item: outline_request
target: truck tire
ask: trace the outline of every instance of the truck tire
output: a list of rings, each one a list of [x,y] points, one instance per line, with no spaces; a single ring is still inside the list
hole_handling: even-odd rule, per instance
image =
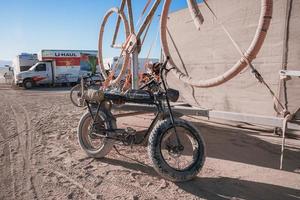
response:
[[[30,79],[26,79],[25,81],[24,79],[23,85],[25,89],[31,89],[33,86],[33,81]]]

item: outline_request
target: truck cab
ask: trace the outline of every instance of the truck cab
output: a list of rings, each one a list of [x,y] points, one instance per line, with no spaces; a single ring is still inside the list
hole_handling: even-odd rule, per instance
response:
[[[27,71],[25,71],[21,72],[16,75],[16,84],[20,86],[24,86],[26,89],[30,89],[31,88],[35,85],[48,84],[52,84],[54,81],[53,74],[53,65],[54,65],[53,61],[40,61],[42,62],[38,62],[34,65]]]

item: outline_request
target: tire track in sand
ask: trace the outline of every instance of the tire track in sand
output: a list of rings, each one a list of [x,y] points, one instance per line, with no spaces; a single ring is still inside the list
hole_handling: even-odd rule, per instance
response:
[[[4,176],[5,178],[11,180],[8,182],[10,182],[9,186],[11,191],[7,192],[7,194],[11,194],[12,199],[16,199],[16,180],[14,174],[15,169],[13,160],[14,161],[12,149],[11,145],[12,145],[10,141],[16,137],[18,135],[15,133],[9,136],[9,132],[7,132],[6,128],[9,128],[3,124],[1,122],[5,122],[10,119],[10,114],[11,113],[7,112],[7,108],[9,108],[5,100],[5,95],[0,95],[3,97],[0,99],[4,100],[1,102],[4,104],[0,104],[0,107],[2,111],[2,113],[0,116],[0,132],[2,135],[3,140],[0,143],[0,148],[3,144],[3,154],[5,161],[3,162],[4,166],[1,167],[1,171],[3,176],[1,178],[1,182],[5,185],[3,189],[6,191],[6,187],[8,187],[8,184],[3,181]],[[11,126],[10,122],[8,126]]]
[[[5,152],[8,152],[8,157],[8,161],[4,163],[7,165],[9,164],[9,170],[11,181],[12,198],[12,199],[16,199],[16,195],[15,197],[16,192],[15,185],[14,172],[14,168],[12,160],[13,160],[10,144],[4,143],[3,147],[4,157],[5,155]],[[4,128],[3,128],[0,123],[0,133],[4,134],[3,135],[4,141],[6,141],[8,136],[7,137],[7,133]]]
[[[33,178],[31,169],[32,165],[31,161],[32,147],[32,134],[30,131],[32,127],[31,128],[31,123],[28,112],[25,107],[20,104],[13,99],[9,99],[11,104],[10,107],[11,110],[15,120],[16,121],[17,131],[18,136],[24,138],[20,140],[24,142],[20,145],[22,146],[24,151],[21,150],[20,153],[22,154],[23,160],[23,164],[22,168],[23,172],[23,182],[25,186],[25,193],[26,195],[27,191],[31,191],[34,198],[37,199],[37,193],[33,182]]]

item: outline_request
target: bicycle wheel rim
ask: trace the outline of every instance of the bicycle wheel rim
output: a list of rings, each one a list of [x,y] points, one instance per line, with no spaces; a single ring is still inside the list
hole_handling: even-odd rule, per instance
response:
[[[79,84],[75,86],[71,89],[70,94],[70,99],[73,104],[74,105],[78,107],[84,107],[84,103],[82,106],[80,103],[78,100],[79,100],[79,96],[82,96],[80,89],[81,91],[81,84],[80,86]],[[76,98],[77,95],[77,99],[74,99],[74,93]]]
[[[109,17],[114,13],[118,15],[118,17],[120,17],[124,24],[124,29],[126,34],[126,38],[130,37],[129,36],[129,28],[128,21],[126,18],[124,13],[117,8],[115,7],[116,8],[112,8],[107,11],[102,21],[100,28],[98,42],[98,60],[100,68],[100,70],[105,80],[108,78],[104,64],[103,59],[103,49],[102,44],[103,46],[103,40],[105,28],[107,22]],[[125,51],[124,50],[121,56],[123,56],[123,62],[120,73],[116,79],[112,80],[110,84],[113,85],[119,83],[124,75],[126,71],[126,69],[129,63],[129,58],[130,58],[129,54]]]
[[[187,127],[179,126],[175,126],[180,141],[184,146],[184,150],[180,153],[179,154],[173,153],[168,150],[168,143],[170,144],[171,143],[176,144],[177,142],[176,137],[173,126],[167,130],[166,131],[162,137],[160,145],[161,153],[161,155],[165,163],[171,168],[178,171],[183,171],[188,170],[194,166],[197,162],[197,161],[201,154],[201,144],[198,142],[196,137],[191,130],[190,131]],[[192,155],[189,155],[190,152],[192,152]],[[188,164],[186,165],[181,165],[183,164]]]
[[[205,88],[218,86],[230,80],[240,73],[244,69],[247,67],[248,63],[251,63],[252,60],[255,59],[265,40],[270,24],[272,16],[273,8],[273,0],[261,0],[261,10],[258,24],[255,35],[249,47],[244,54],[241,59],[238,60],[230,69],[226,71],[222,74],[214,78],[209,79],[205,80],[197,80],[186,74],[181,71],[176,65],[171,56],[168,44],[167,35],[167,24],[168,14],[170,6],[172,0],[166,0],[163,7],[162,15],[160,24],[161,34],[161,43],[164,54],[167,57],[169,57],[169,64],[176,68],[172,71],[176,78],[188,84],[196,87]]]
[[[102,149],[104,145],[105,141],[104,140],[106,139],[102,138],[98,138],[96,142],[96,139],[91,137],[90,132],[93,125],[93,120],[91,116],[88,117],[90,118],[87,118],[82,128],[82,140],[84,145],[89,151],[93,151],[96,152]],[[97,117],[100,122],[97,122],[102,124],[100,125],[104,127],[102,128],[107,128],[107,126],[103,120],[99,115],[98,117]],[[97,145],[96,147],[94,146]],[[102,119],[99,119],[100,118]]]

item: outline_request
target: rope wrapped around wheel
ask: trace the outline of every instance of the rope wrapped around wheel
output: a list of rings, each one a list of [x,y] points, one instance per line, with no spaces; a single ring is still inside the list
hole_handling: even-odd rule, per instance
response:
[[[256,57],[263,44],[267,34],[270,24],[272,16],[273,8],[273,0],[261,0],[261,11],[258,24],[255,35],[249,47],[246,52],[241,54],[241,59],[236,62],[230,69],[226,71],[222,74],[216,77],[210,79],[204,80],[198,80],[184,73],[177,67],[172,58],[170,52],[167,37],[167,25],[169,8],[172,0],[166,0],[164,5],[162,14],[160,27],[161,31],[161,42],[163,51],[166,57],[169,56],[169,64],[176,68],[172,71],[176,78],[190,85],[197,87],[203,88],[214,87],[222,84],[228,81],[240,73],[244,69],[246,68],[248,64],[252,62]]]

